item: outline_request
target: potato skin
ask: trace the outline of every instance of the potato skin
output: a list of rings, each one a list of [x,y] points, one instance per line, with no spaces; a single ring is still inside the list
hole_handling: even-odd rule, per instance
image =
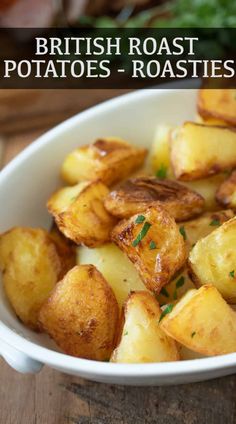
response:
[[[230,127],[210,126],[200,124],[192,122],[185,122],[183,126],[172,132],[171,151],[171,161],[175,176],[178,180],[189,181],[199,179],[215,174],[219,173],[224,170],[230,169],[236,166],[236,130]]]
[[[78,184],[78,194],[73,197],[71,193],[72,189],[76,191],[76,186],[72,187],[63,188],[52,195],[47,204],[48,210],[53,216],[61,232],[67,237],[72,240],[77,244],[83,244],[90,247],[93,247],[101,245],[110,240],[110,233],[116,222],[115,218],[110,215],[105,208],[103,203],[105,198],[109,192],[108,188],[104,184],[99,181],[95,181],[84,185]]]
[[[233,171],[231,175],[224,181],[223,181],[216,192],[216,199],[218,203],[226,207],[230,207],[234,209],[236,209],[236,171]]]
[[[57,250],[57,252],[61,260],[62,268],[62,270],[59,276],[59,279],[62,279],[67,272],[76,265],[76,255],[77,257],[76,250],[76,244],[64,236],[59,230],[57,226],[54,222],[50,230],[49,235],[53,241]]]
[[[58,253],[57,248],[51,238],[46,231],[39,228],[35,228],[15,227],[0,236],[0,266],[3,276],[3,284],[8,299],[16,314],[24,324],[34,330],[39,331],[38,320],[38,313],[43,303],[48,297],[51,291],[65,270],[61,258]]]
[[[161,314],[161,310],[157,302],[150,293],[141,291],[142,292],[134,292],[130,294],[124,306],[124,310],[120,325],[121,335],[118,345],[112,354],[111,358],[111,362],[122,363],[139,363],[158,362],[175,361],[179,359],[179,353],[175,341],[165,334],[159,325],[159,321]]]
[[[186,259],[186,249],[184,240],[173,218],[160,206],[155,208],[151,207],[146,210],[142,215],[146,220],[141,223],[137,223],[138,215],[133,216],[128,220],[121,221],[112,231],[112,240],[128,255],[129,259],[133,262],[146,286],[150,290],[158,294],[163,286],[167,284],[171,278],[183,265]],[[135,246],[133,245],[134,241],[144,228],[145,224],[151,225],[145,237]],[[153,249],[150,248],[150,242],[155,243],[156,247]]]
[[[236,314],[225,301],[215,287],[211,285],[206,285],[197,290],[191,290],[184,295],[181,299],[174,307],[171,312],[164,317],[160,324],[163,331],[171,337],[191,350],[202,354],[208,356],[218,355],[236,352]]]
[[[204,200],[201,195],[174,181],[170,180],[163,180],[150,176],[149,177],[143,176],[144,177],[134,178],[126,181],[116,189],[109,193],[105,200],[105,207],[110,213],[119,218],[128,218],[137,213],[145,211],[149,206],[163,206],[171,216],[173,216],[176,221],[181,221],[186,220],[199,214],[203,211],[204,205]]]
[[[70,355],[83,358],[103,361],[109,359],[114,346],[119,313],[118,305],[112,290],[100,272],[93,265],[82,265],[75,267],[67,273],[63,280],[57,284],[50,297],[41,308],[39,316],[39,320],[43,328],[52,338],[64,352]]]
[[[224,223],[219,227],[215,229],[212,233],[198,241],[191,251],[188,262],[190,269],[191,275],[197,287],[207,284],[211,284],[215,286],[226,300],[230,303],[236,303],[236,254],[235,250],[236,238],[236,216]]]
[[[80,181],[87,180],[93,181],[98,179],[109,186],[121,180],[140,167],[143,163],[147,154],[147,150],[143,148],[138,148],[133,146],[121,139],[113,137],[97,139],[93,144],[87,145],[77,149],[69,154],[66,158],[62,166],[61,176],[68,184],[75,184]]]
[[[209,120],[210,119],[224,121],[227,125],[231,125],[236,126],[236,113],[235,94],[235,90],[231,89],[200,89],[198,95],[198,100],[197,105],[199,114],[205,119]]]

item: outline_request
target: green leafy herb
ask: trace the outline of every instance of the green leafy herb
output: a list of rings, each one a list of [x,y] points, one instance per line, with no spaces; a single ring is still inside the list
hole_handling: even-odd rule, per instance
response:
[[[159,321],[159,324],[163,318],[172,311],[172,310],[174,306],[173,304],[168,304],[164,310],[162,311]]]
[[[128,335],[128,331],[127,330],[124,334],[124,336],[127,336]]]
[[[145,221],[145,217],[142,215],[138,215],[138,216],[135,221],[136,224],[141,223]]]
[[[185,280],[184,276],[182,276],[177,280],[176,285],[176,289],[177,289],[183,286],[185,282]]]
[[[158,169],[156,173],[156,177],[160,179],[165,179],[167,176],[167,167],[163,164],[162,163],[159,169]]]
[[[150,250],[156,249],[157,248],[156,243],[152,240],[149,245]]]
[[[229,276],[232,278],[236,277],[235,276],[235,271],[233,270],[229,272]]]
[[[173,294],[173,299],[176,300],[177,298],[177,291],[176,288]]]
[[[151,226],[152,225],[148,222],[145,222],[140,232],[136,238],[132,243],[132,246],[135,247],[140,243],[143,238],[144,238]]]
[[[191,338],[193,338],[196,334],[195,330],[193,333],[192,331]]]
[[[210,223],[209,225],[212,226],[219,226],[220,224],[220,223],[219,219],[213,219]]]
[[[169,296],[169,294],[167,290],[163,287],[160,292],[160,294],[161,294],[168,298]]]
[[[181,226],[179,229],[180,234],[183,236],[184,240],[188,239],[187,238],[186,232],[184,226]]]

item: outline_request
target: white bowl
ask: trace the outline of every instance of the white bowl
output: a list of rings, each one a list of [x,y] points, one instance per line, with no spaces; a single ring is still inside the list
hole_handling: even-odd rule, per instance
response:
[[[138,145],[149,146],[153,138],[154,132],[158,123],[178,124],[184,120],[195,118],[196,90],[146,90],[136,92],[111,100],[77,115],[48,132],[31,145],[13,160],[0,174],[0,193],[1,215],[0,232],[4,231],[15,225],[36,226],[48,227],[50,219],[45,207],[46,200],[51,193],[58,185],[58,172],[63,159],[67,153],[77,146],[87,143],[96,138],[104,136],[120,136]],[[56,346],[44,335],[37,334],[31,331],[19,322],[9,306],[1,287],[0,300],[0,353],[11,366],[21,372],[38,372],[44,364],[69,374],[76,375],[97,381],[111,383],[135,385],[158,385],[183,383],[199,381],[233,373],[236,369],[236,354],[232,354],[215,357],[177,362],[142,364],[116,364],[79,359],[58,352]]]

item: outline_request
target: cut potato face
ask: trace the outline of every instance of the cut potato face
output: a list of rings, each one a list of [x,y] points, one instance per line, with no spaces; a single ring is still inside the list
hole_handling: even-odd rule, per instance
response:
[[[166,335],[161,328],[159,324],[159,320],[161,315],[161,310],[158,304],[152,295],[147,292],[137,292],[130,295],[124,307],[124,316],[122,320],[123,324],[121,338],[118,346],[113,353],[111,359],[112,362],[121,363],[141,363],[154,362],[175,361],[179,359],[179,354],[175,341]]]
[[[108,195],[109,191],[107,187],[102,183],[97,181],[90,183],[79,183],[78,186],[63,188],[52,195],[47,204],[49,212],[53,215],[60,230],[64,235],[78,244],[83,244],[92,247],[98,246],[110,240],[110,230],[115,226],[116,220],[107,211],[104,206],[104,198]]]
[[[224,354],[236,352],[236,314],[226,302],[215,287],[210,285],[206,285],[197,290],[190,290],[174,307],[171,312],[164,317],[160,324],[162,329],[171,337],[180,343],[192,350],[207,356]]]
[[[35,330],[39,330],[38,323],[38,316],[39,310],[43,303],[48,297],[51,291],[65,270],[61,255],[59,255],[56,246],[46,231],[38,228],[33,229],[21,227],[16,227],[0,236],[0,266],[3,276],[3,284],[8,299],[16,314],[24,324]]]
[[[119,311],[116,300],[111,288],[98,270],[91,265],[75,266],[71,271],[69,271],[62,281],[58,283],[49,299],[44,304],[41,309],[39,319],[43,328],[52,338],[65,353],[78,357],[97,360],[109,360],[112,351],[114,347]]]
[[[78,252],[78,264],[92,264],[100,271],[112,289],[114,293],[120,308],[121,308],[131,291],[144,291],[146,288],[133,264],[128,258],[125,253],[120,250],[114,243],[108,243],[103,246],[91,249],[83,246],[79,247]]]
[[[128,180],[119,187],[110,193],[108,195],[105,200],[105,207],[111,214],[119,218],[128,218],[137,213],[145,211],[148,207],[153,206],[153,207],[161,205],[178,221],[183,221],[199,214],[203,211],[204,205],[204,199],[197,193],[174,181],[168,180],[163,181],[154,177],[148,176],[150,177],[141,177]]]
[[[235,103],[236,89],[200,89],[198,96],[198,111],[201,116],[205,119],[209,120],[218,120],[226,122],[229,126],[230,125],[236,126],[236,101]]]
[[[187,247],[189,251],[193,248],[198,241],[206,236],[211,233],[222,224],[230,219],[234,217],[234,212],[231,209],[213,212],[207,212],[195,219],[190,221],[179,223],[179,227],[184,229]]]
[[[112,240],[128,255],[129,259],[133,262],[146,286],[150,290],[159,293],[162,287],[166,285],[172,277],[184,264],[186,257],[186,249],[184,239],[179,230],[173,218],[163,208],[159,207],[154,208],[152,207],[145,211],[142,215],[136,215],[128,220],[123,220],[116,226],[112,232]]]
[[[62,177],[68,184],[75,184],[80,181],[87,180],[93,181],[98,179],[109,186],[121,180],[143,165],[147,153],[146,149],[135,147],[123,140],[118,138],[104,138],[96,140],[93,144],[84,146],[75,150],[68,155],[64,161],[61,172]]]
[[[199,286],[206,284],[213,284],[219,291],[226,300],[230,303],[236,303],[236,252],[235,248],[236,240],[236,217],[235,217],[227,221],[206,237],[198,241],[191,251],[189,258],[189,264],[192,277],[196,285]]]
[[[231,175],[220,185],[216,193],[216,199],[218,203],[227,207],[232,207],[230,208],[236,209],[236,171],[233,171]]]
[[[216,201],[215,197],[217,190],[220,185],[225,179],[225,173],[221,173],[221,174],[216,175],[203,179],[192,181],[186,182],[182,182],[184,185],[200,194],[204,199],[205,203],[205,210],[208,211],[214,211],[220,208]]]
[[[155,174],[158,178],[173,178],[173,172],[171,167],[170,158],[170,148],[169,144],[171,135],[172,127],[168,125],[158,125],[153,142],[150,153],[150,158],[152,169]]]
[[[178,179],[188,181],[203,178],[213,174],[219,173],[224,170],[229,170],[236,165],[236,131],[229,127],[208,126],[199,124],[192,122],[186,122],[183,126],[172,132],[171,151],[171,161],[175,176]]]

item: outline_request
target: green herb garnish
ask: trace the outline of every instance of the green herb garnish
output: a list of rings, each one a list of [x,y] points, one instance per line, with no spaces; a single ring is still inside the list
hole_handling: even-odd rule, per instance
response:
[[[149,249],[152,250],[157,248],[156,243],[153,241],[151,241],[149,245]]]
[[[163,287],[160,292],[160,294],[161,294],[168,298],[169,296],[169,294],[167,290]]]
[[[167,167],[163,164],[162,163],[160,167],[156,172],[156,177],[160,179],[165,179],[167,176]]]
[[[176,285],[176,289],[177,289],[183,286],[185,282],[185,280],[184,276],[182,276],[177,280]]]
[[[235,276],[235,273],[234,275],[235,271],[233,270],[229,272],[229,276],[232,278],[236,277]]]
[[[124,336],[127,336],[128,335],[128,331],[127,330],[124,334]]]
[[[213,219],[210,223],[209,225],[212,226],[219,226],[220,224],[220,223],[219,219]]]
[[[132,243],[132,246],[135,247],[140,243],[143,238],[144,238],[148,231],[151,226],[152,225],[148,222],[145,222],[140,232],[136,238]]]
[[[179,229],[180,234],[183,236],[184,240],[188,239],[187,238],[186,232],[184,226],[181,226]]]
[[[192,331],[191,338],[193,338],[196,334],[195,330],[193,333]]]
[[[164,310],[163,310],[159,319],[159,324],[163,318],[172,311],[172,310],[174,306],[173,304],[168,304]]]
[[[177,300],[177,291],[176,288],[173,294],[173,299],[176,300]]]
[[[141,223],[145,221],[145,217],[142,215],[138,215],[138,216],[135,221],[136,224]]]

